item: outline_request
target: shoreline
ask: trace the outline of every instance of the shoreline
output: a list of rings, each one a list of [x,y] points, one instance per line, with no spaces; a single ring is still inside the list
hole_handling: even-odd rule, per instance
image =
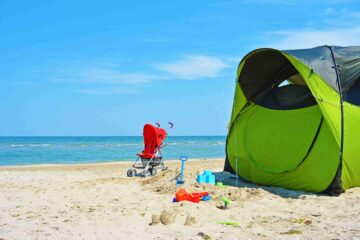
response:
[[[14,170],[33,169],[38,169],[40,170],[46,168],[72,168],[81,167],[90,168],[100,166],[106,167],[115,165],[120,166],[126,165],[134,163],[134,161],[124,160],[116,160],[114,161],[95,162],[85,163],[62,163],[56,164],[58,163],[44,164],[37,164],[15,165],[0,165],[0,171]],[[206,161],[218,161],[223,160],[225,163],[225,157],[219,157],[217,158],[192,158],[188,159],[189,162]],[[167,160],[163,160],[167,163],[173,163],[180,162],[179,160],[175,159],[171,159]]]

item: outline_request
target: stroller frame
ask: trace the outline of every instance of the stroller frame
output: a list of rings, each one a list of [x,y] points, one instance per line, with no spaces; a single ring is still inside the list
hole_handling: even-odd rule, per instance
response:
[[[164,158],[163,160],[161,149],[163,147],[167,145],[163,145],[159,147],[158,147],[153,155],[150,159],[144,158],[143,158],[140,156],[139,155],[133,164],[132,167],[138,169],[144,169],[144,172],[149,171],[151,175],[155,175],[157,174],[153,174],[153,169],[157,167],[162,170],[166,170],[167,168],[165,165]],[[141,160],[141,162],[138,161]]]
[[[157,168],[161,169],[162,171],[167,169],[167,166],[165,166],[165,163],[162,155],[161,148],[166,146],[167,144],[162,143],[167,139],[167,134],[165,130],[166,134],[161,143],[160,146],[157,146],[150,158],[142,157],[145,154],[135,154],[139,157],[135,160],[131,168],[127,171],[127,175],[128,177],[139,176],[145,177],[154,176],[157,174]],[[139,173],[137,173],[136,169],[143,169],[143,171]],[[170,128],[172,128],[173,124],[169,122]],[[157,123],[158,127],[161,125]],[[141,160],[141,162],[138,161]]]

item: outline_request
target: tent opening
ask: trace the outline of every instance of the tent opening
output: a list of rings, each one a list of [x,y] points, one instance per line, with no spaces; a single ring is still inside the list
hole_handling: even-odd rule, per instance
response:
[[[312,95],[304,80],[291,63],[280,53],[274,50],[270,50],[268,51],[262,51],[253,53],[246,61],[243,67],[242,72],[239,77],[238,81],[245,95],[248,99],[256,104],[266,108],[284,110],[308,107],[316,104],[316,100]]]

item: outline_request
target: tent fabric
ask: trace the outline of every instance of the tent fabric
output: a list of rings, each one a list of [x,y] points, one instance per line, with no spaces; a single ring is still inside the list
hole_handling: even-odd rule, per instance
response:
[[[233,171],[245,180],[256,183],[282,187],[290,189],[311,191],[316,192],[320,192],[324,190],[328,187],[335,176],[339,163],[339,149],[331,134],[328,124],[324,121],[321,127],[318,137],[307,158],[292,171],[279,172],[269,171],[262,167],[258,167],[254,161],[249,161],[248,151],[245,144],[241,144],[239,141],[243,132],[243,124],[236,124],[230,133],[227,146],[227,152],[229,161],[228,163]],[[238,161],[234,161],[237,157]],[[235,136],[237,141],[234,141]]]
[[[286,53],[296,58],[306,65],[315,72],[321,76],[323,80],[325,80],[334,90],[338,91],[336,75],[333,67],[334,65],[331,54],[330,50],[325,46],[316,47],[311,49],[291,50],[283,51]]]
[[[241,123],[246,124],[243,130],[242,139],[236,139],[239,141],[243,141],[249,155],[249,159],[255,163],[258,167],[273,173],[280,173],[294,170],[305,158],[313,142],[316,138],[317,130],[320,126],[322,121],[322,116],[317,106],[289,111],[273,110],[255,105],[241,117]],[[310,130],[303,133],[303,129]]]
[[[329,50],[329,46],[323,46],[314,48],[310,49],[294,50],[283,51],[288,54],[295,57],[304,63],[320,75],[322,78],[324,80],[337,91],[339,91],[336,83],[337,79],[334,69],[334,65],[331,54]],[[343,92],[347,92],[360,76],[360,47],[342,47],[334,46],[330,48],[333,50],[335,59],[338,66],[340,77],[340,81],[343,91]]]
[[[318,192],[324,191],[331,185],[337,185],[344,189],[360,185],[360,143],[356,138],[360,133],[360,107],[354,104],[360,102],[360,47],[337,47],[323,46],[310,49],[280,51],[275,49],[257,49],[246,55],[239,64],[232,112],[226,146],[226,155],[225,170],[235,173],[247,180],[257,183]],[[287,80],[291,85],[283,86],[279,84]]]
[[[348,92],[349,90],[352,86],[358,80],[360,76],[360,58],[359,60],[360,52],[360,47],[346,47],[348,48],[340,47],[332,47],[333,50],[337,65],[338,65],[339,72],[341,85],[342,85],[342,89],[344,93]]]

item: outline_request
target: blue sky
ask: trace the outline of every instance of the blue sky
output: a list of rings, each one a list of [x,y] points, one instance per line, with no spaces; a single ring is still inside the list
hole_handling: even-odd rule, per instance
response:
[[[247,52],[259,47],[271,47],[285,49],[313,47],[319,45],[360,45],[360,3],[356,0],[300,1],[296,0],[192,1],[88,1],[82,0],[44,1],[34,0],[30,1],[0,0],[0,135],[5,136],[122,135],[140,135],[144,123],[173,121],[175,125],[171,135],[226,135],[234,91],[237,64]]]

